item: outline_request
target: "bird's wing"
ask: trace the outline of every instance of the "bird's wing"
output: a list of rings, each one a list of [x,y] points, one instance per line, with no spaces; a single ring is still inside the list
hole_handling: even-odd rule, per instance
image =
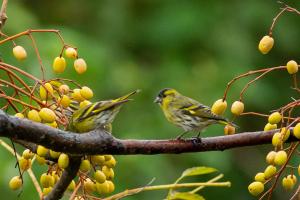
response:
[[[181,107],[181,108],[184,112],[184,114],[188,115],[201,117],[203,118],[216,120],[223,121],[227,121],[226,119],[222,117],[211,112],[211,110],[209,107],[202,104],[201,104],[195,100],[189,98],[189,100],[187,104]]]
[[[77,115],[76,121],[80,122],[81,121],[85,119],[96,115],[103,111],[111,109],[114,107],[129,101],[129,99],[125,99],[117,102],[109,101],[100,101],[96,103],[92,104],[89,105],[83,108],[84,109],[78,117]]]

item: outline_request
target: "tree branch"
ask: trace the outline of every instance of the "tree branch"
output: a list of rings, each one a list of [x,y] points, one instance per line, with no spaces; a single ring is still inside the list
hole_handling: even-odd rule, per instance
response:
[[[43,199],[46,200],[53,200],[60,199],[64,196],[63,195],[70,183],[77,174],[78,171],[80,166],[81,161],[81,157],[68,156],[70,157],[70,158],[68,167],[63,171],[62,175],[59,180],[55,185],[51,192]]]
[[[3,0],[0,12],[0,32],[1,30],[5,24],[6,21],[8,17],[7,18],[6,11],[8,0]]]
[[[233,135],[202,138],[201,141],[196,139],[176,140],[123,140],[115,138],[111,135],[103,130],[97,130],[83,134],[79,134],[52,128],[48,126],[25,119],[21,119],[7,115],[2,111],[0,109],[0,136],[10,138],[19,143],[25,146],[31,146],[31,148],[35,148],[33,144],[38,144],[59,152],[63,152],[74,155],[110,154],[117,154],[121,155],[134,154],[174,154],[191,152],[214,151],[220,151],[232,148],[247,146],[251,146],[271,143],[272,137],[275,131],[263,132],[264,131],[252,132],[247,132]],[[291,141],[297,138],[291,137]]]

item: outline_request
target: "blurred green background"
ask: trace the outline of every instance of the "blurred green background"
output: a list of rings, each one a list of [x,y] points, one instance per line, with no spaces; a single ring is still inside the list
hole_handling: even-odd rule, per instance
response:
[[[280,18],[274,30],[275,46],[269,54],[263,55],[257,51],[258,42],[263,35],[267,34],[273,18],[279,11],[280,5],[273,0],[213,1],[190,0],[186,1],[173,0],[103,0],[99,1],[69,0],[62,1],[56,0],[48,1],[21,0],[17,1],[9,1],[7,14],[9,18],[3,31],[9,36],[28,29],[59,29],[67,42],[79,48],[79,56],[84,58],[88,65],[88,71],[83,75],[77,75],[73,69],[71,60],[68,60],[68,68],[64,74],[57,76],[73,79],[92,88],[95,93],[94,100],[113,98],[138,88],[143,91],[134,97],[135,101],[128,103],[115,120],[113,134],[120,138],[153,139],[163,139],[172,138],[181,133],[182,131],[166,121],[159,107],[152,102],[160,89],[167,87],[175,88],[182,93],[196,99],[205,104],[210,105],[217,99],[221,97],[228,81],[239,74],[252,70],[273,66],[283,65],[290,59],[299,59],[300,29],[299,16],[289,13]],[[210,152],[175,155],[153,155],[117,156],[118,163],[115,172],[116,193],[127,189],[145,185],[155,176],[155,184],[163,184],[172,183],[184,169],[195,166],[209,166],[217,168],[220,172],[225,174],[224,180],[231,180],[232,188],[206,188],[200,193],[207,199],[254,199],[248,194],[247,187],[255,174],[267,167],[263,159],[272,146],[266,146],[241,148],[222,152]],[[251,87],[245,95],[246,111],[254,111],[266,113],[290,101],[292,97],[298,98],[296,93],[290,89],[291,79],[286,72],[280,71],[271,74]],[[61,45],[55,35],[50,33],[40,34],[35,35],[47,72],[47,78],[54,77],[51,68],[53,58],[59,55]],[[4,61],[21,67],[34,74],[39,76],[39,65],[27,37],[23,37],[15,41],[27,49],[29,57],[24,63],[17,62],[12,56],[10,43],[0,46],[1,55]],[[17,193],[9,190],[7,186],[9,179],[18,173],[14,167],[15,159],[5,151],[0,151],[2,178],[0,182],[0,194],[7,199],[17,199]],[[261,130],[266,122],[266,119],[255,117],[240,117],[235,121],[240,127],[239,132]],[[135,200],[141,199],[145,200],[162,199],[166,196],[166,190],[141,193],[126,199]],[[238,98],[240,91],[251,78],[245,78],[234,85],[230,91],[228,101],[229,105]],[[23,193],[18,199],[38,199],[37,195],[30,180],[26,179]],[[222,126],[216,125],[207,129],[201,136],[205,137],[224,134]],[[289,194],[278,187],[273,199],[287,199]],[[299,1],[285,1],[299,9],[300,5]],[[36,173],[39,174],[47,169],[35,165]],[[227,110],[226,117],[232,117]],[[208,176],[198,180],[208,180]]]

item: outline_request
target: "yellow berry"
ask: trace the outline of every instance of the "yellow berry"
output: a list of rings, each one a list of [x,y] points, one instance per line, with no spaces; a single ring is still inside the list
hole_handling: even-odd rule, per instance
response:
[[[87,65],[84,59],[80,58],[78,60],[77,58],[74,62],[74,66],[75,70],[78,74],[80,74],[84,73],[87,69]]]
[[[248,189],[251,195],[252,194],[254,196],[258,196],[260,194],[264,191],[264,184],[260,182],[256,181],[254,182],[252,182],[248,187]]]
[[[77,54],[78,56],[76,49],[72,48],[73,47],[68,47],[65,51],[65,56],[68,58],[72,58],[73,59],[77,58]]]
[[[86,160],[82,160],[80,166],[80,170],[84,172],[88,172],[91,168],[91,165],[89,160],[85,159]]]
[[[274,159],[274,163],[277,165],[282,165],[286,163],[287,159],[287,154],[286,152],[282,150],[283,151],[278,151],[276,154],[275,158]]]
[[[22,154],[22,157],[26,159],[32,159],[34,155],[35,154],[28,149],[25,149]]]
[[[85,101],[80,102],[79,107],[82,108],[83,108],[88,105],[92,103],[91,102],[87,100],[83,100]]]
[[[63,95],[59,102],[60,102],[61,105],[65,108],[66,108],[70,105],[71,101],[69,97],[67,95]]]
[[[54,181],[56,184],[59,179],[60,178],[58,173],[56,171],[52,171],[52,173],[51,174],[54,179]]]
[[[265,179],[269,179],[271,177],[275,174],[277,170],[275,166],[271,165],[267,166],[267,167],[264,172],[265,176]]]
[[[13,190],[16,190],[22,187],[22,181],[20,177],[21,176],[16,176],[12,178],[9,182],[9,188]]]
[[[283,127],[280,132],[282,136],[281,136],[284,142],[289,138],[290,134],[290,130],[288,129],[287,131],[285,127]]]
[[[267,54],[272,48],[274,44],[274,39],[268,35],[264,36],[260,41],[258,47],[259,51],[263,54]]]
[[[75,185],[76,185],[74,180],[72,180],[69,185],[67,189],[71,191],[75,189]]]
[[[48,195],[52,190],[52,187],[46,187],[48,188],[43,188],[43,191],[42,192],[44,196]]]
[[[214,114],[219,115],[225,114],[224,113],[227,107],[227,102],[225,101],[222,100],[224,99],[218,99],[217,102],[216,100],[212,106],[211,110]]]
[[[74,100],[80,102],[86,100],[81,96],[80,91],[80,89],[74,89],[72,95],[71,95]]]
[[[235,127],[229,124],[227,124],[224,128],[224,134],[226,135],[230,135],[235,134]]]
[[[293,132],[294,136],[298,139],[300,139],[300,123],[297,123],[293,130]]]
[[[45,157],[47,155],[48,151],[48,149],[43,146],[39,145],[38,144],[37,151],[37,155],[42,156],[40,157]]]
[[[283,141],[281,140],[284,139],[280,137],[282,136],[280,132],[277,132],[273,135],[272,140],[272,145],[275,147],[280,147],[281,146]]]
[[[282,118],[281,114],[279,112],[275,112],[271,114],[268,118],[268,122],[271,124],[276,124],[280,122]]]
[[[22,157],[21,157],[18,162],[19,162],[19,166],[21,170],[21,171],[25,171],[29,169],[31,166],[31,159],[26,159]]]
[[[260,172],[256,174],[254,179],[256,179],[254,180],[260,182],[264,183],[266,181],[265,178],[265,174],[261,172]]]
[[[46,159],[45,158],[38,155],[36,155],[36,160],[38,163],[38,164],[42,165],[46,164]]]
[[[54,91],[52,85],[49,83],[45,83],[43,87],[41,84],[40,89],[40,96],[42,100],[45,100],[51,98],[52,94],[53,96]]]
[[[272,130],[277,129],[277,124],[273,124],[267,123],[264,128],[264,131],[268,131]]]
[[[26,59],[27,58],[27,54],[25,49],[21,46],[15,46],[13,49],[13,54],[16,59],[21,61],[22,60]]]
[[[92,98],[93,96],[93,92],[89,87],[83,86],[80,91],[81,96],[86,99],[87,99],[87,100]]]
[[[108,161],[114,157],[111,155],[104,155],[105,161]]]
[[[290,60],[286,65],[287,70],[289,74],[294,74],[298,72],[298,65],[296,61],[292,60]]]
[[[273,163],[274,165],[274,161],[276,154],[276,152],[274,151],[270,151],[267,155],[266,157],[266,161],[267,163],[272,165]]]
[[[291,178],[292,179],[294,184],[298,183],[297,182],[297,177],[294,175],[291,174],[287,176],[287,178]]]
[[[51,80],[49,83],[53,86],[57,87],[57,88],[61,86],[62,84],[60,81],[56,80]]]
[[[55,121],[54,121],[50,123],[44,123],[44,124],[54,128],[57,128],[58,126],[57,122]]]
[[[109,188],[108,193],[112,193],[115,189],[115,186],[113,182],[108,180],[107,182],[109,186]]]
[[[102,183],[100,183],[96,182],[96,189],[99,194],[105,194],[109,193],[109,185],[107,181],[106,181]]]
[[[115,167],[116,163],[116,161],[114,157],[112,157],[112,158],[104,163],[104,165],[110,168],[111,168]]]
[[[20,118],[24,118],[25,117],[24,114],[21,113],[17,113],[13,116]]]
[[[99,165],[99,166],[103,165],[105,161],[105,157],[101,155],[95,155],[91,156],[91,161],[93,165]]]
[[[104,173],[100,170],[96,170],[94,174],[94,179],[99,183],[104,183],[106,179],[106,177]]]
[[[84,182],[84,188],[85,192],[89,193],[90,194],[96,191],[96,185],[91,179],[87,178]]]
[[[231,112],[235,115],[241,115],[239,114],[243,113],[244,109],[244,104],[240,101],[236,101],[232,104],[231,108]]]
[[[290,178],[286,177],[284,177],[282,180],[282,185],[285,190],[292,190],[295,184],[292,178],[288,177]]]
[[[55,152],[57,151],[50,150],[49,154],[50,152],[50,157],[54,158],[54,159],[58,158],[61,153],[59,152]]]
[[[41,119],[39,115],[38,111],[34,110],[30,110],[27,115],[28,119],[29,119],[36,122],[41,122]]]
[[[39,115],[42,120],[47,123],[51,123],[55,121],[56,117],[55,112],[48,108],[43,108],[39,111]]]
[[[59,92],[62,94],[68,94],[70,90],[69,86],[64,84],[60,86],[59,87]]]
[[[106,166],[103,166],[102,169],[102,171],[105,175],[107,180],[110,180],[114,178],[114,173],[113,169]]]
[[[66,62],[64,58],[62,57],[56,57],[53,62],[52,68],[53,66],[53,71],[56,73],[63,73],[65,70],[66,66]]]
[[[51,186],[54,186],[55,181],[54,177],[49,174],[45,173],[43,173],[40,178],[40,182],[42,186],[42,187],[47,188]]]
[[[61,153],[58,159],[58,165],[59,167],[64,169],[68,167],[69,163],[69,158],[67,154]]]

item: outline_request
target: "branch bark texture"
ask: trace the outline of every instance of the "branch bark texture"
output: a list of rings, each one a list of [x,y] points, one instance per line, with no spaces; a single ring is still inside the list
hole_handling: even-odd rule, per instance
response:
[[[7,16],[6,12],[8,0],[3,0],[2,3],[1,9],[0,12],[0,32],[1,30],[5,24],[6,21],[8,17]]]
[[[17,142],[18,142],[25,146],[26,143],[31,144],[38,144],[59,152],[64,152],[73,155],[111,154],[119,155],[138,154],[175,154],[191,152],[216,151],[220,151],[233,148],[247,146],[251,146],[271,143],[272,137],[275,131],[263,132],[264,131],[252,132],[246,132],[238,134],[226,136],[209,137],[203,138],[200,140],[193,139],[177,140],[138,140],[130,139],[124,140],[118,139],[103,130],[97,130],[83,134],[74,133],[52,128],[48,126],[25,119],[21,119],[7,115],[2,111],[0,111],[0,136],[10,138]],[[290,140],[296,140],[293,136]]]

